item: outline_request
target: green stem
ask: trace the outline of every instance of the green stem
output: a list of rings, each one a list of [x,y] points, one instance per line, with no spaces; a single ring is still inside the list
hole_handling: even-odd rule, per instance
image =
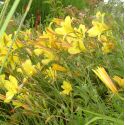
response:
[[[4,5],[0,14],[0,28],[1,26],[1,25],[4,20],[3,20],[6,14],[10,0],[6,0],[4,3]]]
[[[15,0],[15,1],[12,7],[7,16],[3,25],[0,30],[0,38],[1,38],[6,29],[8,24],[14,13],[20,1],[21,0]]]
[[[17,35],[21,29],[21,27],[24,21],[29,10],[33,0],[30,0],[28,4],[27,8],[23,16],[19,26],[14,36],[10,46],[9,47],[8,51],[5,58],[4,59],[1,66],[0,71],[0,75],[2,72],[3,68],[6,61],[7,60],[12,48],[13,44],[14,44],[17,37]]]

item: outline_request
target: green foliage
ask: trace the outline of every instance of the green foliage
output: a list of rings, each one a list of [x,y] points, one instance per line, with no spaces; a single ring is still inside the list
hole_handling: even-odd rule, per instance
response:
[[[32,77],[27,85],[29,96],[27,100],[28,108],[31,110],[26,110],[22,108],[14,108],[10,102],[10,104],[6,104],[0,100],[0,125],[45,125],[43,124],[52,125],[123,125],[124,114],[123,113],[123,101],[119,99],[116,95],[110,93],[100,80],[97,79],[92,71],[92,69],[99,65],[104,66],[108,71],[111,76],[117,75],[123,77],[124,74],[123,67],[123,8],[122,3],[118,3],[115,7],[113,1],[107,4],[100,4],[95,11],[99,11],[106,12],[107,16],[106,20],[110,25],[113,30],[113,35],[115,39],[116,43],[116,49],[111,54],[105,55],[101,53],[99,49],[95,52],[86,54],[82,53],[78,55],[71,55],[69,56],[67,52],[61,53],[56,53],[61,57],[60,64],[64,66],[69,68],[69,73],[58,72],[58,79],[52,84],[48,84],[48,79],[45,79],[45,76],[39,71],[36,75]],[[86,6],[86,2],[81,3],[76,0],[63,0],[64,4],[57,0],[59,2],[51,1],[51,0],[39,2],[35,0],[30,9],[29,15],[26,18],[30,18],[31,22],[34,23],[30,15],[30,14],[35,15],[37,8],[41,8],[40,12],[42,13],[42,19],[43,23],[46,17],[47,24],[50,21],[52,17],[59,17],[63,18],[64,15],[62,10],[63,6],[66,6],[70,4],[75,5],[79,8]],[[61,89],[60,86],[63,80],[70,80],[73,84],[73,93],[69,96],[62,96],[60,93]],[[23,49],[23,53],[19,50],[20,55],[22,54],[22,58],[30,57],[34,64],[39,60],[36,56],[30,56],[24,48],[20,48]],[[21,1],[21,2],[16,12],[20,12],[24,13],[23,7],[27,4],[27,1]],[[11,71],[11,73],[19,78],[21,78],[16,71]],[[22,17],[22,14],[18,17],[18,25]],[[18,30],[19,31],[22,26],[23,21],[22,22]],[[122,90],[122,92],[120,92],[120,96],[124,95]],[[50,64],[42,68],[49,67]],[[35,34],[32,38],[35,39]],[[25,13],[23,19],[26,17]]]
[[[26,19],[29,21],[30,21],[30,25],[31,27],[34,26],[36,19],[37,21],[37,16],[40,15],[41,19],[41,23],[48,24],[54,16],[55,17],[59,17],[63,18],[65,16],[64,7],[69,6],[67,5],[71,5],[77,7],[79,9],[84,9],[88,7],[88,5],[86,1],[82,0],[76,0],[78,1],[74,0],[33,0],[33,6],[31,7]],[[28,1],[29,0],[22,1],[24,0],[20,1],[19,5],[16,11],[16,13],[23,14],[26,8]],[[14,0],[10,0],[10,7],[13,4]],[[30,19],[32,18],[32,20],[28,20]]]

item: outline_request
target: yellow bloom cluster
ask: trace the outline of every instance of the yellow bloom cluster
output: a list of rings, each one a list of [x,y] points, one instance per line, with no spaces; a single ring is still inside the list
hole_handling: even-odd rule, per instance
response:
[[[19,91],[21,87],[23,90],[22,84],[26,83],[31,78],[38,73],[38,71],[46,78],[50,81],[56,81],[59,72],[67,73],[68,72],[68,68],[62,65],[60,59],[61,58],[57,55],[61,52],[65,52],[71,56],[77,54],[91,52],[90,48],[87,48],[89,41],[92,41],[96,39],[97,44],[101,44],[101,48],[104,55],[105,54],[111,53],[115,46],[113,36],[111,36],[107,35],[110,29],[110,33],[112,31],[111,30],[104,20],[105,14],[100,12],[97,12],[96,17],[97,18],[92,21],[92,27],[88,30],[85,25],[81,24],[77,26],[72,24],[73,20],[70,16],[66,16],[65,20],[61,19],[54,18],[48,27],[47,28],[46,26],[45,31],[41,32],[43,33],[37,32],[35,38],[32,38],[33,36],[31,28],[25,31],[20,31],[19,35],[20,37],[19,39],[18,37],[12,47],[11,51],[5,64],[4,65],[4,69],[8,69],[9,75],[8,81],[5,77],[7,76],[5,74],[1,75],[0,76],[0,88],[4,88],[6,92],[6,96],[4,100],[4,102],[10,102],[13,98]],[[2,38],[0,40],[0,65],[1,67],[2,63],[6,56],[8,52],[8,50],[12,42],[12,35],[10,35],[4,34]],[[104,68],[100,67],[99,67],[95,70],[93,70],[98,77],[104,82],[107,87],[115,93],[117,92],[117,88],[116,87],[106,72]],[[63,85],[59,87],[63,89],[64,90],[60,93],[67,95],[71,95],[70,94],[73,90],[71,82],[63,81]],[[18,85],[18,82],[16,78],[12,75],[11,74],[12,71],[16,72],[16,73],[21,75],[21,77],[23,77],[21,82],[21,86]],[[120,78],[116,76],[114,76],[114,80],[120,85],[118,86],[123,86],[123,79]],[[96,43],[95,46],[90,47],[96,51]],[[25,58],[21,58],[24,53]]]
[[[18,93],[19,88],[17,79],[13,76],[10,75],[9,78],[9,80],[5,80],[5,75],[1,75],[0,77],[1,81],[0,83],[2,88],[2,86],[7,90],[6,95],[6,97],[4,101],[5,102],[7,103],[10,102],[14,95]]]

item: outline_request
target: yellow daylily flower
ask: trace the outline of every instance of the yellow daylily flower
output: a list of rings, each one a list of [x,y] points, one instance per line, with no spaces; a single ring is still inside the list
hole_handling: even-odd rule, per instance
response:
[[[81,52],[85,52],[86,50],[86,49],[82,40],[75,40],[71,43],[71,47],[68,48],[68,52],[71,54],[77,54]]]
[[[68,48],[68,52],[71,54],[77,54],[81,52],[78,45],[78,41],[74,41],[71,45],[72,46]]]
[[[107,73],[103,67],[97,67],[97,68],[95,71],[93,68],[93,71],[101,80],[113,93],[117,93],[117,89],[113,82],[112,81]]]
[[[118,76],[114,76],[113,79],[113,80],[117,82],[117,83],[120,87],[124,87],[124,79],[123,79]]]
[[[35,43],[35,46],[39,47],[43,46],[44,47],[52,48],[53,46],[54,44],[55,46],[55,42],[56,38],[55,33],[52,29],[53,28],[50,27],[46,28],[46,32],[45,30],[42,35],[40,35],[38,40],[37,41],[39,42]]]
[[[71,20],[70,16],[67,16],[65,19],[65,21],[61,23],[61,27],[60,28],[56,28],[55,31],[56,33],[62,35],[66,35],[70,33],[74,32],[74,30],[71,24]]]
[[[105,31],[109,29],[107,25],[105,23],[101,23],[96,21],[92,21],[93,27],[88,30],[87,32],[89,37],[96,37],[96,36],[100,37],[101,34]]]
[[[0,51],[0,65],[1,65],[6,56],[8,52],[8,49],[12,43],[12,34],[8,35],[5,33],[4,34],[0,40],[1,40]],[[20,43],[21,42],[17,40],[14,44],[13,43],[12,49],[10,53],[8,58],[7,59],[6,63],[4,65],[5,68],[7,65],[8,64],[10,64],[11,68],[14,69],[15,69],[15,64],[19,64],[19,60],[18,55],[13,52],[18,48],[18,46]]]
[[[80,40],[79,38],[78,45],[79,43],[79,47],[81,51],[81,52],[85,52],[86,50],[86,48],[85,47],[82,39]]]
[[[36,73],[35,65],[32,65],[32,63],[30,59],[26,60],[22,65],[22,67],[25,72],[28,76],[32,76],[35,72]]]
[[[99,10],[96,14],[96,19],[101,22],[104,23],[104,19],[105,13],[101,13]]]
[[[70,82],[64,81],[63,80],[63,85],[60,87],[64,89],[61,93],[62,94],[69,95],[73,89],[72,90],[72,86]]]
[[[10,46],[12,43],[12,34],[7,35],[5,32],[1,39],[1,47],[6,47],[6,48],[10,47]],[[21,41],[17,39],[14,44],[13,43],[12,50],[18,49],[17,48],[22,46],[21,43]]]
[[[8,63],[9,63],[12,69],[16,69],[15,68],[16,65],[14,64],[19,64],[20,63],[19,58],[17,54],[11,52],[7,60],[4,65],[4,67],[6,67]],[[0,65],[1,65],[7,54],[8,53],[8,49],[5,47],[0,47]]]
[[[19,88],[17,79],[13,76],[11,74],[9,77],[9,80],[5,80],[4,83],[5,81],[4,86],[7,91],[6,96],[6,97],[4,101],[4,102],[9,103],[12,99],[14,95],[18,93]]]
[[[86,26],[82,24],[80,24],[77,30],[77,28],[74,28],[76,35],[76,37],[80,37],[81,39],[85,38],[85,32],[88,30],[84,27]]]
[[[12,42],[12,35],[13,34],[7,35],[5,32],[1,38],[1,46],[3,47],[8,46],[8,43]]]

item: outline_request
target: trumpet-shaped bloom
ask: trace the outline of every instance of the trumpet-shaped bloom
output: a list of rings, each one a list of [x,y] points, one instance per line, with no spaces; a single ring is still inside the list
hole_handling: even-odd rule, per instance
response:
[[[88,30],[87,32],[89,37],[94,37],[98,36],[98,39],[100,39],[100,35],[104,32],[110,28],[104,23],[104,19],[105,13],[101,13],[100,11],[96,13],[96,20],[93,20],[92,23],[93,27]]]
[[[101,22],[102,22],[103,24],[104,20],[105,13],[101,13],[99,10],[96,14],[96,19]]]
[[[18,82],[16,78],[10,75],[9,78],[9,80],[5,80],[4,86],[7,91],[5,100],[4,101],[4,102],[9,103],[15,94],[17,94],[17,93],[19,89]]]
[[[66,35],[73,32],[74,30],[71,24],[71,20],[70,16],[67,16],[65,19],[65,21],[61,23],[61,27],[60,28],[56,28],[55,31],[56,33],[62,35]]]
[[[75,41],[71,44],[71,47],[69,47],[68,52],[71,54],[77,54],[81,52],[79,48],[78,43],[79,42]]]
[[[12,34],[8,35],[5,33],[4,34],[1,39],[1,46],[0,47],[8,47],[6,48],[10,47],[11,43],[12,45]],[[22,46],[21,42],[18,38],[13,45],[12,48],[13,50],[17,49],[17,48]]]
[[[35,46],[39,47],[43,46],[41,47],[46,47],[51,48],[55,45],[56,35],[55,37],[55,32],[52,30],[51,25],[47,28],[46,29],[45,33],[44,31],[42,35],[40,35],[40,36],[37,43],[35,43]]]
[[[87,29],[86,30],[85,25],[81,24],[80,24],[77,30],[77,28],[74,28],[76,36],[77,37],[81,38],[81,39],[85,38],[85,33]]]
[[[19,64],[20,63],[18,55],[13,53],[10,53],[10,54],[5,64],[4,63],[4,67],[6,67],[8,63],[8,61],[12,69],[15,69],[15,64]],[[6,56],[8,52],[8,51],[7,47],[0,47],[0,65],[1,65]]]
[[[92,21],[93,27],[88,30],[87,32],[90,38],[91,37],[96,37],[96,36],[100,37],[100,36],[104,31],[108,30],[108,26],[104,23],[101,23],[97,21]]]
[[[117,82],[117,83],[120,87],[124,87],[124,79],[123,79],[118,76],[114,76],[113,79],[113,80]]]
[[[0,65],[1,65],[6,56],[8,52],[8,48],[11,46],[12,42],[12,34],[8,35],[5,33],[4,34],[1,38],[0,41],[1,41],[0,48]],[[15,64],[19,64],[19,59],[17,53],[16,55],[14,51],[20,47],[21,43],[18,39],[17,42],[16,40],[12,47],[11,52],[10,52],[6,62],[4,65],[5,68],[7,65],[8,64],[10,64],[11,68],[14,69],[15,69]]]
[[[92,71],[101,79],[101,80],[113,93],[117,93],[117,88],[116,87],[112,81],[107,73],[103,67],[99,67],[95,70]]]
[[[63,81],[63,85],[60,87],[64,89],[61,93],[67,95],[69,95],[72,90],[73,90],[72,87],[71,83],[67,82],[68,81]]]
[[[82,40],[78,39],[80,40],[76,40],[72,41],[71,45],[68,49],[68,52],[71,54],[77,54],[81,52],[85,52],[86,50],[86,49]]]
[[[27,75],[31,76],[35,73],[36,73],[35,65],[32,65],[31,59],[30,61],[29,59],[25,61],[22,65],[23,70],[24,70]]]
[[[12,34],[8,35],[7,35],[5,32],[1,38],[1,46],[0,47],[9,47],[12,41]],[[14,43],[13,48],[15,45]]]

